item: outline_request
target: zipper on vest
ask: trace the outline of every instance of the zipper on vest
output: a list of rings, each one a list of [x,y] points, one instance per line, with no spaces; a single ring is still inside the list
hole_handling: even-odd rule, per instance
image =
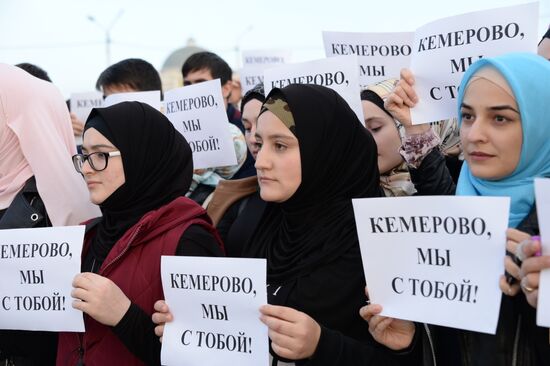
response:
[[[84,366],[83,357],[83,355],[84,353],[82,348],[80,348],[78,349],[79,355],[79,359],[76,365],[77,366]]]
[[[79,345],[77,350],[78,354],[78,361],[76,365],[77,366],[84,366],[84,350],[82,342],[83,340],[79,333],[74,335],[78,338]]]
[[[518,319],[515,336],[514,339],[513,351],[512,360],[512,366],[517,366],[518,362],[519,341],[521,330],[520,331],[522,320],[522,318],[521,313],[518,317]]]
[[[121,253],[105,266],[101,272],[104,273],[107,269],[110,266],[121,258],[129,249],[133,241],[139,232],[142,226],[141,223],[136,229],[128,241],[128,243]]]
[[[429,343],[432,357],[433,361],[433,366],[436,366],[437,364],[434,346],[431,334],[431,332],[428,325],[424,323],[423,325],[425,329]]]

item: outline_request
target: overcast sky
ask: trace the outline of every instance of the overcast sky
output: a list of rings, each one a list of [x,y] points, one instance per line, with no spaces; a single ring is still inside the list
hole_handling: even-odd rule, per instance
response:
[[[235,68],[240,57],[237,50],[279,48],[290,48],[294,61],[303,61],[325,57],[321,31],[384,32],[411,31],[428,22],[444,17],[479,10],[530,2],[526,0],[465,0],[455,1],[433,0],[402,0],[384,1],[362,0],[281,0],[277,1],[183,0],[0,0],[0,62],[12,64],[23,62],[35,63],[46,70],[54,82],[68,98],[70,93],[93,90],[98,75],[106,66],[105,29],[115,20],[110,32],[112,40],[111,59],[113,63],[129,57],[143,58],[159,69],[172,51],[185,45],[188,38],[194,38],[198,45],[221,55]],[[541,36],[550,23],[550,0],[540,0],[539,32]],[[95,19],[95,23],[89,20],[89,15]]]

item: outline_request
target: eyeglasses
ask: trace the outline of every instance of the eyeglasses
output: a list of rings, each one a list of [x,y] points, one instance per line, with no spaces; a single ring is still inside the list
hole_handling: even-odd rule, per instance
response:
[[[102,171],[107,168],[108,164],[109,157],[121,156],[120,151],[114,151],[112,152],[96,152],[89,154],[77,154],[72,156],[73,164],[77,172],[82,173],[82,169],[84,162],[88,161],[91,168],[95,171]]]

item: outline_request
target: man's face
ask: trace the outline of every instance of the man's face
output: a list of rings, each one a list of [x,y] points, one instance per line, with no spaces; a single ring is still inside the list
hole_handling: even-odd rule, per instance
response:
[[[194,70],[190,72],[186,75],[184,77],[184,86],[194,85],[195,84],[206,81],[213,80],[213,77],[209,69],[203,68],[205,69]]]
[[[206,81],[213,80],[214,78],[212,75],[210,70],[206,68],[195,70],[189,72],[188,74],[184,76],[184,86],[192,85]],[[228,80],[222,87],[222,93],[226,107],[229,99],[231,95],[232,85],[232,80]]]
[[[110,95],[120,93],[136,92],[139,91],[135,89],[129,85],[125,84],[110,84],[108,85],[103,85],[102,88],[103,93],[104,97],[106,97]]]

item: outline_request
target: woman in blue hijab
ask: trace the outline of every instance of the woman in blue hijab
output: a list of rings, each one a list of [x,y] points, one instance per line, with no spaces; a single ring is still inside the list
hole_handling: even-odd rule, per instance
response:
[[[535,284],[526,282],[521,276],[526,270],[520,271],[521,259],[533,253],[539,243],[530,241],[532,235],[538,235],[538,225],[535,206],[534,179],[538,177],[550,177],[550,62],[535,54],[515,53],[492,58],[480,60],[470,67],[463,77],[458,98],[460,132],[465,161],[456,188],[456,195],[481,196],[509,196],[511,200],[506,261],[507,277],[501,277],[500,285],[505,295],[502,300],[496,336],[441,327],[430,327],[430,332],[426,332],[428,356],[424,364],[456,365],[521,366],[550,365],[550,350],[548,328],[536,327],[535,310],[526,300],[525,294],[536,292]],[[414,80],[409,71],[405,70],[399,83],[386,103],[386,108],[403,124],[410,123],[410,109],[416,104],[417,98],[413,88]],[[371,305],[361,310],[364,317],[369,320],[376,315],[375,322],[379,322],[381,317],[377,315],[381,309],[378,305]],[[414,179],[424,175],[418,173],[423,169],[421,163],[416,174],[410,173],[415,185],[424,183]],[[445,193],[452,192],[454,187],[439,186],[435,192]],[[532,245],[529,249],[523,250],[521,243]],[[418,138],[425,143],[427,136]],[[451,180],[442,180],[452,185]]]
[[[456,195],[501,196],[511,196],[509,227],[517,227],[530,212],[534,204],[533,178],[550,176],[550,93],[550,63],[541,57],[530,54],[509,54],[491,59],[482,59],[470,67],[463,78],[458,99],[462,143],[467,164],[463,166],[458,183]],[[495,99],[489,101],[490,105],[485,105],[487,117],[493,117],[492,126],[488,123],[479,120],[479,110],[474,114],[470,104],[476,103],[482,106],[487,103],[488,98]],[[483,156],[483,149],[490,149],[494,156]],[[478,129],[474,131],[474,124],[482,125]],[[483,133],[488,134],[487,141],[483,140]],[[499,169],[507,174],[502,176]],[[477,98],[476,92],[483,98]]]

